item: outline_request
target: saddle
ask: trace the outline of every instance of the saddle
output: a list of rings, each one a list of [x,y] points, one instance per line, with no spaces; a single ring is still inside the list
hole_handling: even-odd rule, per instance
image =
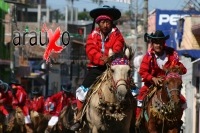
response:
[[[147,94],[145,94],[145,98],[143,102],[139,117],[138,118],[135,125],[137,126],[135,127],[139,127],[140,124],[142,119],[145,117],[146,117],[146,115],[145,111],[147,107],[149,101],[150,101],[154,94],[158,89],[158,87],[153,85],[152,84],[149,88],[149,92],[148,90]]]
[[[82,118],[83,119],[85,115],[86,109],[89,103],[92,96],[93,95],[96,93],[98,93],[98,91],[103,81],[105,81],[107,75],[108,75],[106,70],[103,74],[98,77],[97,78],[97,79],[91,86],[86,95],[86,97],[85,101],[82,106],[78,113],[81,113],[81,117],[80,119],[82,122]]]

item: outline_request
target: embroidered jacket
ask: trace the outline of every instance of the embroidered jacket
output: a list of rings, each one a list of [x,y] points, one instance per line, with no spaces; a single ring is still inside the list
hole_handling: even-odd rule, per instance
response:
[[[71,93],[68,94],[70,95],[66,95],[62,90],[61,92],[57,92],[59,93],[53,95],[50,97],[50,101],[54,102],[56,103],[56,107],[55,112],[50,113],[54,115],[54,116],[58,116],[61,112],[64,107],[69,105],[70,100],[72,100],[76,99],[74,95]]]
[[[108,56],[109,49],[111,48],[114,53],[115,53],[119,52],[123,50],[124,44],[125,43],[122,35],[118,29],[119,28],[113,28],[111,32],[105,39],[106,40],[102,40],[99,27],[98,29],[97,27],[88,37],[86,44],[86,53],[90,62],[88,65],[88,67],[99,66],[103,66],[104,64],[103,60],[99,59],[104,55]]]
[[[31,110],[36,111],[42,113],[43,113],[44,105],[44,96],[40,96],[36,98],[33,98],[32,102],[31,100]]]
[[[142,61],[140,67],[139,73],[146,85],[148,84],[149,86],[152,82],[152,78],[154,77],[163,76],[165,75],[165,71],[164,71],[158,66],[155,55],[153,50],[149,50],[151,51],[147,52],[145,56],[144,56]],[[182,71],[184,75],[187,71],[186,69],[180,61],[179,63],[179,58],[177,53],[173,48],[165,46],[164,51],[165,49],[166,55],[167,58],[168,56],[168,60],[164,65],[164,67],[168,68],[168,67],[177,65],[183,68]]]

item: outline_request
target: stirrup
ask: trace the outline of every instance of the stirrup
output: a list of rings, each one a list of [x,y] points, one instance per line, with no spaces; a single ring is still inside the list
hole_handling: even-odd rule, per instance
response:
[[[79,131],[80,130],[82,125],[80,121],[76,121],[78,122],[73,123],[70,127],[69,129],[73,131]],[[76,126],[77,126],[77,127],[76,128]]]

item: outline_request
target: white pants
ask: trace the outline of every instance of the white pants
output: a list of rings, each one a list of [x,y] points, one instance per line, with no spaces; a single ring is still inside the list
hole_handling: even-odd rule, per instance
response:
[[[56,124],[58,121],[58,116],[52,116],[48,123],[48,126],[52,126],[51,127],[55,125],[56,125]]]
[[[84,91],[82,87],[79,87],[76,91],[76,98],[82,102],[84,102],[87,94],[87,91]]]
[[[25,124],[29,124],[32,123],[30,117],[30,115],[26,115],[28,116],[24,116]]]

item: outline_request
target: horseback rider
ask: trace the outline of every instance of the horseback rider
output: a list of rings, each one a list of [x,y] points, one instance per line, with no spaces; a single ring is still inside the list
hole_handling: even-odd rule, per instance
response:
[[[51,102],[50,96],[45,100],[44,105],[44,114],[49,114],[53,111],[55,111],[56,103],[52,101]]]
[[[164,67],[167,68],[174,66],[179,66],[183,68],[182,71],[182,72],[184,75],[187,71],[183,64],[180,61],[179,63],[179,58],[177,52],[173,48],[166,46],[165,40],[166,41],[169,37],[169,35],[165,36],[162,31],[158,30],[155,33],[151,34],[145,34],[146,41],[148,41],[152,44],[151,48],[146,54],[143,58],[142,62],[141,63],[139,73],[142,78],[143,78],[144,86],[139,90],[139,94],[137,97],[137,101],[136,120],[139,117],[143,101],[147,95],[148,90],[150,86],[154,83],[155,85],[159,85],[163,80],[162,77],[164,77],[166,73],[165,72],[162,68]],[[182,107],[183,109],[187,108],[186,101],[186,99],[181,94],[180,100],[182,104]]]
[[[44,96],[43,96],[40,88],[39,87],[35,87],[32,92],[33,96],[34,96],[32,101],[31,102],[30,108],[31,110],[39,113],[43,113],[44,105]]]
[[[124,42],[125,44],[124,39],[121,33],[114,23],[112,22],[116,20],[117,20],[121,17],[121,13],[118,9],[109,7],[110,6],[103,6],[102,8],[92,9],[94,10],[90,11],[90,16],[94,19],[93,24],[92,32],[90,33],[86,42],[86,51],[88,58],[90,62],[87,67],[88,67],[88,73],[85,78],[81,86],[76,90],[77,104],[77,105],[79,112],[77,116],[77,122],[75,123],[71,126],[71,130],[76,131],[80,128],[81,124],[80,122],[81,112],[80,110],[84,101],[85,101],[85,97],[89,88],[93,83],[96,79],[99,76],[107,69],[106,64],[108,60],[108,56],[109,50],[111,48],[114,53],[123,52]],[[98,28],[94,28],[95,23],[98,24]]]
[[[5,105],[7,108],[7,105],[10,105],[12,101],[9,99],[12,99],[12,94],[10,90],[9,89],[9,85],[0,80],[0,110],[5,116],[5,123],[3,123],[7,126],[8,124],[9,114],[6,108],[5,109]]]
[[[18,107],[23,111],[25,123],[25,127],[28,133],[29,132],[33,132],[32,127],[32,125],[30,124],[32,124],[29,113],[29,109],[27,105],[26,106],[27,93],[26,93],[24,88],[21,84],[11,83],[12,93],[13,91],[13,96],[12,105],[13,109],[16,109]]]
[[[62,85],[62,91],[57,93],[53,95],[49,98],[49,103],[52,102],[50,103],[55,103],[56,105],[55,104],[55,109],[52,109],[54,110],[49,113],[52,115],[52,116],[48,123],[48,127],[46,128],[45,133],[50,133],[52,128],[53,128],[53,126],[57,124],[58,120],[58,117],[61,113],[65,107],[68,107],[69,103],[75,99],[75,97],[71,91],[72,89],[70,84],[67,88],[64,88]]]

